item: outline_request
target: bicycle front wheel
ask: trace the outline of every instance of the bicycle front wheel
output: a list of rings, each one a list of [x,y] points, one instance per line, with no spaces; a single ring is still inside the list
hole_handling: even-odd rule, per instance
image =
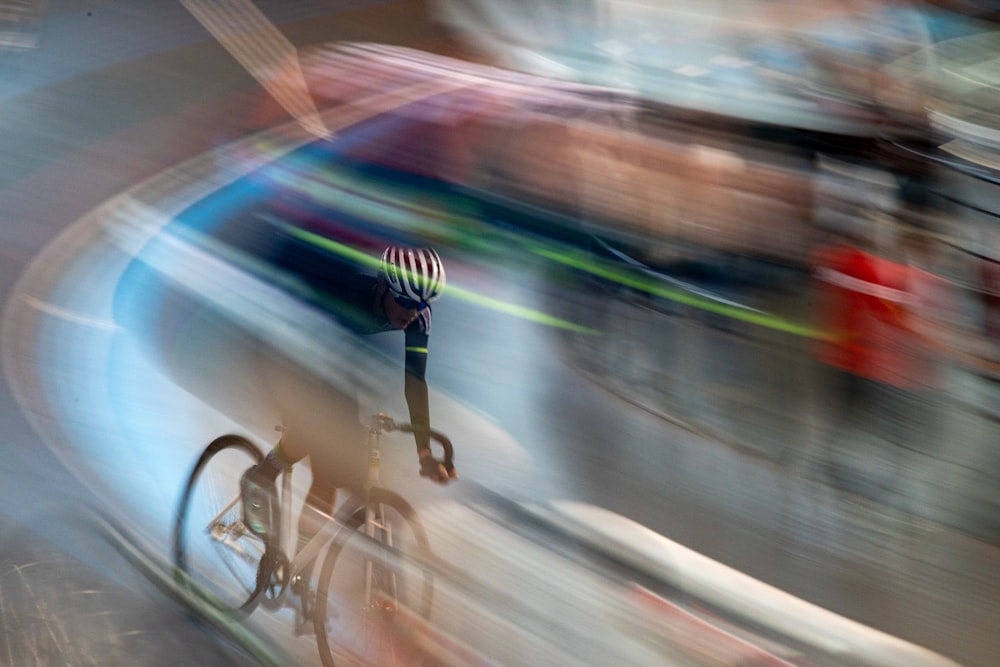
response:
[[[178,583],[217,610],[236,615],[248,614],[255,608],[260,598],[261,587],[258,583],[258,573],[265,550],[265,543],[244,525],[239,485],[242,474],[249,468],[262,460],[263,454],[257,446],[242,436],[224,435],[212,441],[201,456],[191,474],[182,496],[175,525],[174,540],[175,577]]]
[[[323,563],[318,582],[314,619],[317,642],[323,664],[328,667],[358,664],[375,664],[386,667],[422,664],[423,657],[412,640],[413,634],[430,614],[433,598],[433,576],[428,566],[431,553],[425,529],[410,504],[392,490],[377,488],[370,490],[368,506],[361,506],[351,514],[332,542]]]

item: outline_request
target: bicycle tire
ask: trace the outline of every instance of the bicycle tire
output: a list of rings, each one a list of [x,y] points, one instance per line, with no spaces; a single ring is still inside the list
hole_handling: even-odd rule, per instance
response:
[[[383,667],[420,664],[420,658],[413,656],[412,647],[391,625],[399,610],[380,596],[379,603],[366,608],[357,582],[365,580],[363,565],[364,553],[385,552],[387,562],[380,564],[382,579],[387,580],[391,574],[400,599],[392,604],[404,606],[409,614],[415,614],[424,619],[430,617],[434,590],[433,576],[428,566],[431,553],[426,532],[413,507],[398,494],[386,488],[373,488],[369,493],[369,501],[351,512],[329,546],[319,576],[313,622],[321,659],[325,667],[336,667],[341,659],[348,664],[377,664]],[[366,507],[379,508],[384,507],[389,515],[385,522],[393,533],[394,547],[382,547],[384,531],[370,539],[364,533]],[[396,526],[406,526],[404,533]]]
[[[190,475],[180,500],[174,531],[175,582],[216,610],[232,616],[243,616],[252,612],[259,602],[264,588],[261,582],[261,564],[266,544],[242,524],[242,503],[239,498],[239,482],[244,470],[264,459],[262,451],[248,439],[237,435],[223,435],[212,441],[201,455]]]

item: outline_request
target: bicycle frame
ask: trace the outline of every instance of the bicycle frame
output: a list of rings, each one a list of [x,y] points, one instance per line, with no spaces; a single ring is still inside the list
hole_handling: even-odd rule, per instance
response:
[[[310,564],[317,560],[322,551],[334,538],[342,526],[333,516],[326,515],[323,527],[313,536],[291,560],[286,559],[297,539],[293,537],[292,518],[292,467],[283,470],[279,497],[280,519],[280,533],[277,545],[278,557],[288,562],[287,577],[283,577],[281,590],[269,603],[281,604],[289,583],[304,572]],[[381,433],[392,423],[385,415],[380,414],[373,417],[367,435],[368,471],[365,487],[366,491],[380,484],[381,457],[380,450]],[[362,498],[365,515],[365,534],[373,540],[378,529],[386,530],[384,544],[393,547],[391,527],[386,525],[384,518],[384,510],[379,511]],[[372,560],[365,560],[365,601],[371,603]],[[238,497],[234,502],[240,502]]]
[[[206,523],[197,509],[209,505],[218,508],[213,476],[205,473],[210,470],[230,476],[232,458],[215,456],[229,451],[259,462],[263,456],[259,447],[241,435],[227,434],[214,439],[202,454],[191,473],[183,493],[175,528],[175,556],[178,581],[221,611],[245,616],[259,604],[272,611],[290,607],[302,612],[299,622],[311,618],[324,665],[335,665],[332,633],[349,632],[335,641],[355,649],[381,651],[385,646],[379,628],[399,611],[429,618],[433,596],[433,574],[428,566],[431,554],[427,533],[410,503],[396,492],[380,485],[382,432],[414,432],[413,424],[397,423],[383,413],[372,417],[367,438],[368,472],[361,494],[350,494],[333,515],[319,513],[320,528],[290,560],[299,543],[293,524],[293,468],[285,467],[277,493],[277,516],[270,517],[272,532],[264,537],[251,532],[238,509],[243,501],[239,492]],[[430,438],[444,449],[443,466],[452,470],[453,449],[447,436],[431,429]],[[186,539],[198,535],[209,540],[208,560],[216,562],[206,570],[201,567],[206,552]],[[299,599],[294,602],[284,596],[290,587]],[[318,563],[318,586],[311,580]],[[219,573],[226,574],[224,582],[213,579]],[[234,590],[238,599],[234,604],[228,599]],[[337,617],[341,620],[331,626],[327,623]],[[221,461],[217,470],[211,461]]]
[[[363,580],[360,601],[365,609],[378,607],[385,611],[396,608],[399,593],[399,568],[409,569],[410,565],[400,558],[396,520],[388,517],[399,515],[406,527],[405,534],[414,537],[424,550],[428,549],[426,533],[407,501],[380,484],[381,457],[380,448],[382,432],[415,432],[412,424],[396,422],[381,412],[372,418],[367,437],[368,471],[362,494],[349,496],[333,516],[321,513],[319,531],[303,544],[293,558],[289,557],[298,546],[297,531],[293,534],[292,485],[292,468],[284,468],[278,494],[278,516],[272,517],[270,523],[275,532],[266,537],[256,535],[239,519],[229,519],[232,510],[243,502],[238,493],[202,527],[201,533],[254,569],[256,589],[248,589],[249,596],[239,609],[249,614],[258,602],[273,611],[289,605],[283,596],[290,586],[301,595],[313,590],[311,578],[314,564],[323,563],[321,580],[329,581],[328,561],[332,568],[343,545],[356,533],[364,542],[353,542],[356,551],[360,549]],[[189,501],[203,468],[218,453],[232,446],[261,460],[259,448],[242,436],[226,435],[215,439],[201,456],[186,485],[175,531],[175,554],[179,573],[187,571],[187,551],[182,533]],[[446,435],[432,429],[429,436],[444,450],[443,466],[451,469],[454,449]],[[424,576],[426,584],[419,598],[429,603],[432,596],[429,576]],[[311,613],[309,595],[302,595],[300,601],[304,616]],[[300,588],[304,573],[311,579]],[[245,576],[235,572],[238,581]]]

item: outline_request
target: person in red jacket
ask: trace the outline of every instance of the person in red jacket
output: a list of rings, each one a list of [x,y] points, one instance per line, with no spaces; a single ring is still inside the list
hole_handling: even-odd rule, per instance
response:
[[[982,315],[982,333],[991,341],[1000,342],[1000,262],[995,257],[981,256],[979,263],[979,285],[981,297]]]
[[[819,249],[814,256],[815,300],[819,328],[826,333],[815,345],[816,358],[830,370],[823,397],[831,414],[831,455],[840,460],[860,451],[880,458],[883,474],[885,469],[898,471],[903,450],[923,451],[932,444],[934,390],[939,383],[937,363],[939,354],[927,324],[943,282],[911,261],[927,249],[927,236],[914,230],[899,235],[899,228],[888,222],[872,222],[863,234],[843,237]],[[862,469],[877,468],[858,461],[852,466],[840,466],[834,472],[842,482],[854,484],[857,480],[841,478],[847,468]],[[876,449],[865,449],[864,443],[877,443]]]

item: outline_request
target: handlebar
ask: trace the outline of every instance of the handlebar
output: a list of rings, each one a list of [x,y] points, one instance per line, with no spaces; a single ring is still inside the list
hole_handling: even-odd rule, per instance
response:
[[[432,428],[429,431],[430,438],[435,441],[442,447],[444,454],[442,462],[447,470],[453,470],[454,449],[451,440],[444,434]],[[399,431],[409,433],[414,433],[414,428],[412,424],[405,422],[397,422],[388,415],[381,413],[376,416],[376,422],[378,430],[385,432]]]

